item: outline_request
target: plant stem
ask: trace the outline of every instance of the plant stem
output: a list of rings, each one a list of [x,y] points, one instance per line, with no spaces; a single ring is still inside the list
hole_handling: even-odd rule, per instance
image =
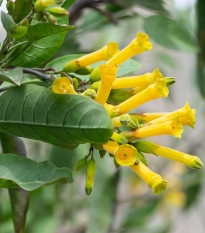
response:
[[[40,72],[30,68],[23,68],[23,72],[25,73],[32,74],[38,77],[42,80],[44,81],[47,80],[54,81],[55,80],[54,76],[51,75],[49,78],[47,75],[43,74]]]

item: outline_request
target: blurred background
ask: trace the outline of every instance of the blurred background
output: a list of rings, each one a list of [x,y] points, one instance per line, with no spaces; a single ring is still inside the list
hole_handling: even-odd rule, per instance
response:
[[[84,191],[85,179],[85,170],[74,172],[77,161],[88,153],[89,145],[83,145],[72,151],[67,150],[31,140],[24,140],[26,145],[29,157],[37,161],[49,160],[59,167],[68,167],[73,171],[74,183],[66,185],[59,185],[44,187],[30,193],[30,207],[27,218],[26,233],[142,233],[190,233],[194,232],[205,233],[205,171],[194,171],[179,163],[162,158],[147,154],[146,156],[150,168],[168,181],[168,190],[156,197],[131,169],[124,167],[116,169],[112,160],[107,154],[102,160],[96,152],[95,158],[97,163],[97,169],[94,188],[91,196],[86,196]],[[170,93],[167,99],[158,99],[145,104],[136,109],[136,112],[160,112],[173,111],[184,106],[187,100],[192,108],[196,108],[196,123],[194,131],[186,126],[181,139],[176,139],[169,136],[163,136],[151,138],[152,142],[191,154],[198,155],[205,164],[204,151],[205,123],[204,124],[205,107],[205,0],[126,0],[77,0],[70,9],[70,24],[77,28],[69,32],[63,45],[56,57],[67,54],[88,53],[98,49],[112,41],[118,42],[120,50],[126,46],[136,35],[138,31],[147,32],[153,45],[153,50],[134,57],[141,65],[140,69],[133,74],[139,75],[148,72],[152,72],[155,68],[159,68],[163,75],[176,78],[176,83],[170,87]],[[0,233],[13,233],[9,198],[6,190],[0,189]],[[2,42],[6,35],[0,23],[0,41]],[[5,10],[5,0],[0,9]]]

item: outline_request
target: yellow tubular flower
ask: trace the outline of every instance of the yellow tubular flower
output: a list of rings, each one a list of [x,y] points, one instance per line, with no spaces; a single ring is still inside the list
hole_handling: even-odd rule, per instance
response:
[[[140,128],[134,131],[125,131],[121,133],[122,135],[127,137],[129,141],[136,139],[148,137],[160,135],[172,135],[178,138],[180,138],[183,131],[183,128],[179,120],[179,118],[175,117],[172,121],[168,121],[160,124],[151,125]]]
[[[102,64],[101,66],[100,64],[101,76],[101,81],[100,86],[97,93],[95,100],[103,105],[105,104],[107,100],[110,93],[111,88],[114,81],[116,77],[118,66],[119,65],[110,65]]]
[[[187,102],[184,107],[181,108],[173,112],[169,113],[163,113],[165,114],[161,117],[149,122],[149,124],[158,124],[169,120],[173,118],[174,117],[178,116],[182,125],[188,125],[193,128],[196,121],[195,116],[195,114],[196,110],[189,107],[188,102]]]
[[[103,60],[107,61],[108,60],[119,52],[118,48],[118,44],[114,42],[109,42],[107,46],[105,46],[99,50],[96,51],[92,53],[70,61],[66,63],[63,69],[64,72],[74,72],[80,68],[83,67],[87,66],[92,64]]]
[[[63,77],[59,78],[56,78],[52,85],[52,91],[58,94],[77,94],[69,78],[67,77]]]
[[[152,46],[150,42],[149,43],[149,38],[147,34],[139,32],[138,33],[136,39],[132,40],[131,43],[117,54],[110,59],[106,64],[110,65],[114,65],[116,64],[120,65],[121,64],[128,59],[137,54],[140,54],[145,51],[151,50]]]
[[[161,117],[165,116],[168,113],[163,113],[163,112],[161,113],[132,113],[130,114],[131,118],[137,119],[140,122],[147,123]]]
[[[201,160],[196,156],[191,155],[184,153],[168,148],[161,146],[151,142],[145,141],[140,141],[134,144],[136,147],[136,148],[146,153],[152,153],[156,155],[161,156],[165,158],[177,161],[185,164],[190,167],[194,169],[198,169],[202,168],[203,164]]]
[[[133,96],[127,100],[118,105],[114,107],[113,112],[113,116],[121,115],[122,114],[126,113],[142,104],[151,100],[156,99],[162,97],[167,97],[169,91],[163,79],[159,79],[155,84],[150,85],[145,89],[139,93]]]
[[[160,175],[157,174],[152,171],[145,165],[141,162],[139,160],[139,162],[135,164],[130,166],[132,170],[138,174],[147,184],[150,188],[152,188],[154,194],[158,195],[159,194],[163,191],[165,191],[167,186],[167,181],[163,180]]]
[[[107,144],[103,144],[102,146],[104,150],[113,155],[114,155],[117,150],[119,147],[118,143],[117,143],[113,141],[109,141]]]
[[[163,75],[160,73],[158,68],[154,70],[153,73],[147,73],[143,75],[139,76],[125,77],[121,78],[117,78],[113,84],[112,87],[112,89],[131,88],[138,87],[146,87],[156,82],[159,78],[163,78]]]
[[[133,165],[136,161],[138,152],[136,148],[128,144],[126,144],[119,146],[116,142],[110,141],[108,143],[103,145],[103,149],[112,154],[113,154],[116,161],[119,165],[124,166],[128,166]]]
[[[120,144],[124,144],[128,143],[128,141],[126,137],[115,132],[113,132],[113,136],[112,134],[111,138],[114,142],[115,141]]]

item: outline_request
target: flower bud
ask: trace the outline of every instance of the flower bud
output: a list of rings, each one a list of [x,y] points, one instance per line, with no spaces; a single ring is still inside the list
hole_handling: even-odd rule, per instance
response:
[[[35,10],[38,11],[44,11],[48,6],[56,4],[62,4],[63,2],[63,0],[37,0],[34,5]]]
[[[11,15],[13,13],[14,7],[15,6],[13,1],[11,0],[7,2],[6,7],[8,11],[9,14]]]
[[[56,17],[51,14],[48,13],[46,16],[47,20],[51,23],[55,25],[59,24],[57,22],[57,21]]]
[[[77,164],[75,168],[75,171],[78,171],[82,169],[86,166],[87,162],[87,160],[85,156],[84,158],[80,159]]]
[[[85,191],[87,195],[90,195],[92,191],[94,183],[94,179],[96,170],[96,164],[94,159],[92,158],[88,161],[86,169],[86,180]]]
[[[53,15],[57,17],[60,16],[64,16],[69,14],[68,10],[67,12],[63,7],[53,6],[55,7],[51,7],[48,9],[46,11]]]
[[[124,144],[128,143],[128,141],[126,137],[115,132],[113,132],[113,135],[111,137],[112,140],[120,144]]]
[[[90,66],[85,66],[87,67],[82,67],[75,71],[76,74],[83,75],[89,75],[93,70],[94,69]]]
[[[88,89],[84,91],[83,94],[85,96],[89,98],[94,99],[96,98],[96,94],[95,90],[91,89]]]

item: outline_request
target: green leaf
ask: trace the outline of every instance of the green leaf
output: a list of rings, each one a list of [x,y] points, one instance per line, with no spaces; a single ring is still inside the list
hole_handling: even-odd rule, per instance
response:
[[[41,22],[30,26],[26,35],[26,38],[30,41],[35,41],[51,35],[58,34],[58,33],[67,31],[74,28],[74,26],[64,25],[56,25],[46,22]]]
[[[107,112],[103,106],[89,98],[79,95],[55,94],[47,88],[31,84],[12,88],[5,92],[0,98],[0,131],[18,136],[42,141],[70,149],[75,147],[79,144],[87,142],[98,143],[106,143],[112,135],[112,122]]]
[[[199,50],[198,49],[195,38],[193,37],[185,27],[175,20],[162,15],[156,15],[149,17],[144,20],[144,28],[146,32],[153,40],[162,45],[170,49],[182,51],[187,52],[196,52]]]
[[[18,23],[22,20],[31,12],[32,8],[32,0],[16,0],[15,3],[14,9],[12,15],[15,22]]]
[[[15,23],[10,15],[5,13],[6,12],[1,11],[1,20],[4,28],[7,32],[12,38],[19,38],[23,37],[26,33],[27,31],[27,27],[23,26],[19,26],[19,25]]]
[[[71,60],[75,59],[84,55],[86,54],[70,54],[68,55],[62,56],[55,59],[48,63],[45,68],[51,67],[55,69],[57,70],[55,71],[61,71],[66,63]],[[139,69],[141,66],[142,65],[138,62],[132,59],[129,59],[120,65],[118,71],[117,76],[121,76],[135,71]],[[89,79],[89,75],[83,75],[73,74],[77,77],[81,79]],[[101,64],[104,62],[100,62],[93,64],[92,67],[95,68],[99,66],[99,64]]]
[[[33,67],[37,67],[41,65],[51,58],[53,56],[54,56],[61,46],[63,42],[66,35],[66,32],[62,32],[55,35],[52,35],[34,42],[18,56],[17,57],[11,64],[15,66],[26,67],[32,68]],[[68,16],[63,16],[65,17],[59,17],[58,19],[58,23],[59,25],[68,24]],[[69,4],[69,0],[66,0],[62,7],[67,8]]]
[[[0,7],[2,4],[3,0],[0,0]]]
[[[67,0],[67,8],[69,8],[74,4],[76,0]]]
[[[10,70],[4,71],[0,69],[0,80],[2,80],[13,84],[21,86],[21,82],[23,78],[23,73],[22,68],[14,68],[16,69],[12,69]]]
[[[47,161],[41,162],[39,163],[27,158],[12,154],[0,154],[0,188],[13,188],[20,187],[27,191],[31,191],[45,185],[49,185],[57,183],[68,183],[72,182],[72,174],[68,168],[57,168],[51,163]]]

